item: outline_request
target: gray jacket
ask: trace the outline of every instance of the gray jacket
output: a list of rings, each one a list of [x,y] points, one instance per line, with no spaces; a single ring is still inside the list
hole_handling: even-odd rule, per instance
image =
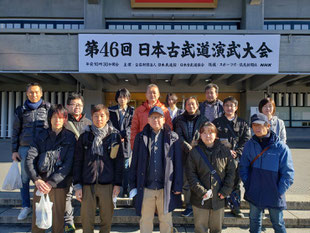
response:
[[[287,138],[286,136],[286,132],[285,125],[284,121],[280,119],[276,116],[273,116],[270,122],[271,127],[270,128],[280,139],[282,142],[286,143]]]

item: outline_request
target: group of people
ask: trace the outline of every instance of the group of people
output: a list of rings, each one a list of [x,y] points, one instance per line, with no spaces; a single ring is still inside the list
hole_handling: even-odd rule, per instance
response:
[[[221,232],[224,216],[224,209],[227,203],[236,217],[244,217],[240,209],[240,185],[242,180],[245,188],[245,198],[250,204],[250,232],[261,232],[263,212],[267,207],[275,232],[286,232],[282,210],[286,208],[285,192],[293,182],[294,172],[290,150],[286,144],[285,123],[275,116],[275,102],[269,98],[261,100],[259,104],[259,113],[253,115],[249,126],[246,121],[237,116],[238,102],[234,97],[227,97],[223,102],[218,99],[218,85],[208,84],[205,89],[206,101],[200,104],[195,96],[185,99],[185,110],[177,109],[177,96],[172,93],[167,95],[166,106],[159,101],[160,94],[158,86],[154,84],[148,85],[146,91],[146,101],[135,109],[127,104],[130,102],[130,92],[124,87],[117,91],[115,97],[117,105],[109,108],[101,104],[91,107],[91,121],[83,115],[84,99],[80,94],[72,94],[67,98],[66,105],[52,105],[42,100],[42,87],[37,83],[30,83],[26,90],[27,99],[24,104],[16,108],[12,140],[12,159],[21,161],[21,173],[23,186],[21,190],[22,209],[18,216],[19,221],[25,219],[31,212],[29,189],[30,178],[35,184],[33,203],[32,232],[45,232],[36,226],[35,203],[39,202],[42,195],[48,195],[53,203],[52,212],[53,217],[52,232],[74,232],[72,199],[74,192],[77,200],[81,202],[81,217],[83,232],[93,232],[97,207],[99,207],[100,223],[100,232],[110,232],[114,208],[118,194],[132,198],[136,212],[140,216],[140,232],[152,232],[154,215],[158,215],[160,232],[173,232],[172,211],[182,206],[181,194],[184,194],[185,210],[181,213],[185,217],[194,215],[195,232]],[[250,127],[253,131],[252,137]]]

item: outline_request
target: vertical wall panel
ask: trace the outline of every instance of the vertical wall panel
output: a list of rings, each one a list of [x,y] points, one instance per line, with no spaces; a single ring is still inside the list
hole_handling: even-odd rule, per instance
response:
[[[51,99],[50,100],[51,104],[56,104],[56,93],[55,92],[51,92]]]
[[[11,137],[12,135],[12,129],[14,118],[14,107],[15,109],[14,100],[14,94],[13,92],[9,92],[8,114],[8,133],[7,137]]]
[[[0,137],[6,137],[7,120],[7,94],[6,92],[2,92],[1,99],[1,126]]]
[[[63,104],[63,96],[62,92],[58,92],[57,95],[57,104]]]

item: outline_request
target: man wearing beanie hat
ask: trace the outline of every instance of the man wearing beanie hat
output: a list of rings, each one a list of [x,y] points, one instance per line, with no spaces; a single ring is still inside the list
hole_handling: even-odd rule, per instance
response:
[[[257,233],[261,232],[262,224],[262,216],[263,210],[267,208],[269,211],[271,222],[276,233],[285,233],[286,231],[285,224],[283,218],[283,209],[286,209],[285,193],[292,184],[294,179],[294,171],[291,153],[287,145],[280,141],[279,137],[274,132],[270,130],[270,125],[268,119],[264,114],[259,113],[253,115],[251,118],[251,124],[254,134],[252,138],[246,143],[240,161],[240,176],[244,184],[245,190],[245,194],[244,198],[250,203],[250,232]]]
[[[182,162],[180,146],[178,136],[175,132],[171,131],[170,127],[165,124],[165,116],[161,107],[157,106],[150,109],[148,116],[148,123],[136,137],[134,143],[132,158],[129,174],[130,196],[135,198],[134,205],[136,209],[136,213],[141,216],[140,223],[140,233],[148,232],[153,232],[153,222],[155,209],[157,209],[161,233],[165,232],[172,233],[172,217],[171,213],[176,207],[180,207],[182,204],[180,195],[182,190],[183,180]]]

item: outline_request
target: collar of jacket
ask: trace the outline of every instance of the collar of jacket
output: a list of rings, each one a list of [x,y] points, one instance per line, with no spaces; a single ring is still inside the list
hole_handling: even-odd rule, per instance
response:
[[[202,148],[203,152],[207,154],[209,153],[214,154],[212,153],[217,154],[218,154],[220,149],[220,144],[221,144],[219,140],[217,138],[214,142],[214,143],[213,147],[209,148],[205,145],[203,141],[200,139],[198,143],[201,148]]]
[[[268,145],[274,146],[273,145],[280,141],[279,137],[271,130],[270,131],[269,130],[270,134]],[[259,138],[254,134],[252,138],[252,140],[256,143],[260,144],[259,142]]]
[[[170,148],[173,143],[174,142],[178,140],[178,136],[174,133],[171,131],[170,127],[166,124],[165,123],[163,129],[164,145],[164,152],[165,156],[167,156]],[[146,148],[149,148],[148,143],[151,136],[152,129],[151,128],[149,124],[147,124],[144,128],[141,135],[143,139],[144,145],[145,143]]]
[[[206,101],[203,102],[204,107],[205,106],[209,104],[210,105],[217,105],[222,104],[222,101],[218,99],[216,99],[213,103],[209,103]]]
[[[119,133],[119,131],[115,128],[113,126],[111,122],[112,121],[109,121],[107,122],[108,126],[108,132],[106,136],[108,136],[113,133]],[[81,134],[85,132],[91,132],[93,134],[91,129],[91,125],[87,125],[89,126],[86,126],[84,130]]]
[[[74,115],[68,114],[68,120],[73,122],[79,122],[83,120],[84,119],[86,114],[82,113],[80,118],[79,121],[75,120],[77,119],[73,116]]]
[[[148,103],[148,101],[145,101],[141,106],[145,107],[144,108],[143,111],[150,111],[151,108],[150,107]],[[163,105],[158,99],[154,106],[157,106],[162,108]]]

